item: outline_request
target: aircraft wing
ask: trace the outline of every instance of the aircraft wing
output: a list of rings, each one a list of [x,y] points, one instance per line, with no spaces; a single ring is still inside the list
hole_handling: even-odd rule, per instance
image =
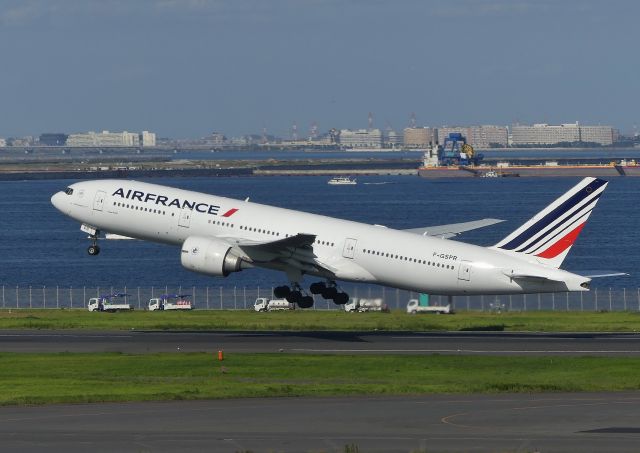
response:
[[[262,263],[267,263],[289,267],[293,267],[305,272],[315,271],[316,272],[320,271],[332,275],[336,271],[329,266],[320,262],[314,253],[312,247],[317,235],[301,233],[295,235],[272,241],[252,241],[241,238],[220,238],[229,242],[242,251],[243,254],[253,262]]]
[[[460,223],[445,225],[409,229],[403,230],[409,232],[425,236],[437,236],[446,239],[457,235],[463,232],[472,230],[492,225],[503,222],[505,220],[497,219],[487,218],[478,220]]]
[[[305,248],[305,247],[310,249],[316,239],[316,235],[300,233],[296,235],[273,241],[250,241],[244,240],[234,241],[240,248],[249,248],[253,247],[271,251],[278,252],[287,249]]]

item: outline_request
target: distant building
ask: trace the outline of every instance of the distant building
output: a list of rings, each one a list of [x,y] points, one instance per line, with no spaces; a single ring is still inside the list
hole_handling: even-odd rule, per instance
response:
[[[562,143],[574,143],[579,142],[592,143],[596,143],[604,146],[613,144],[614,138],[614,129],[610,126],[582,126],[578,122],[558,125],[550,125],[545,123],[530,125],[516,125],[512,126],[512,138],[513,146],[528,145],[554,145]]]
[[[437,128],[438,143],[443,144],[450,133],[458,133],[462,134],[470,145],[476,148],[508,147],[508,130],[506,126],[490,125],[476,125],[474,126],[445,126]]]
[[[580,132],[580,142],[597,143],[604,146],[611,145],[617,140],[618,134],[615,129],[610,126],[579,126]]]
[[[387,148],[395,148],[403,146],[403,135],[395,131],[390,129],[385,132],[383,136],[383,146]]]
[[[227,143],[227,138],[221,133],[216,132],[212,132],[211,135],[208,136],[204,138],[204,143],[209,146],[216,147],[222,147],[226,145]]]
[[[486,125],[481,125],[479,126],[470,126],[470,136],[467,138],[469,143],[476,148],[485,148],[508,147],[508,130],[506,126]]]
[[[427,127],[422,127],[420,128],[405,128],[403,132],[403,136],[404,148],[421,149],[426,148],[437,141],[435,129]]]
[[[6,140],[4,138],[0,138],[0,147],[6,147],[7,145]]]
[[[142,131],[140,135],[139,136],[139,143],[144,147],[152,147],[156,146],[156,134],[152,132],[146,131]]]
[[[59,133],[45,133],[40,135],[39,140],[39,145],[50,146],[65,146],[68,136],[67,134]]]
[[[378,149],[382,148],[382,133],[380,129],[360,129],[356,130],[342,129],[339,135],[340,147],[347,149]]]
[[[75,147],[125,147],[152,146],[156,146],[156,137],[155,133],[144,131],[141,133],[134,133],[125,131],[121,132],[114,132],[104,131],[97,133],[92,131],[87,133],[71,134],[67,137],[66,146]]]

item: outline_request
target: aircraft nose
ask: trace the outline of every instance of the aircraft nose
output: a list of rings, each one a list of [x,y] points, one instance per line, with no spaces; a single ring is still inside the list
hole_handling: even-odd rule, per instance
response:
[[[63,202],[62,197],[63,199],[64,195],[62,192],[56,192],[51,198],[51,202],[53,206],[57,209],[61,211],[63,210]]]

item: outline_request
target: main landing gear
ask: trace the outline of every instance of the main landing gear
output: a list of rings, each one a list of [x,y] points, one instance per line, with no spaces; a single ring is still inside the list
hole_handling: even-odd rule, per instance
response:
[[[349,302],[349,295],[346,293],[338,290],[336,283],[333,281],[329,281],[327,282],[316,282],[310,285],[310,292],[313,294],[319,294],[325,299],[329,300],[329,299],[333,300],[335,304],[339,305],[343,305]]]
[[[314,301],[313,297],[306,294],[302,289],[298,283],[292,283],[291,286],[279,286],[273,289],[274,298],[284,298],[291,303],[295,303],[301,308],[312,308]],[[349,294],[338,290],[336,283],[332,280],[327,282],[316,282],[310,285],[310,292],[313,294],[320,294],[324,299],[333,300],[336,305],[343,305],[349,302]]]
[[[285,298],[288,302],[297,304],[301,308],[311,308],[314,302],[313,297],[303,293],[303,291],[299,284],[293,282],[292,287],[286,286],[281,286],[274,288],[274,296],[277,298]]]

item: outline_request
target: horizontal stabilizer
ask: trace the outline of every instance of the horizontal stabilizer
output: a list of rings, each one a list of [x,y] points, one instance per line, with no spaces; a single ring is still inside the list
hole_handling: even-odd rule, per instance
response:
[[[593,270],[589,271],[580,271],[572,272],[581,276],[591,278],[613,277],[618,276],[626,276],[630,274],[622,272],[617,271],[607,270]]]
[[[460,223],[445,225],[408,229],[402,231],[404,231],[425,236],[437,236],[446,239],[457,235],[464,232],[492,225],[505,221],[504,220],[489,218]]]
[[[545,276],[539,275],[529,274],[515,273],[507,272],[503,272],[506,276],[512,279],[517,280],[526,280],[540,282],[544,281],[553,282],[560,282],[560,280],[551,279]]]

